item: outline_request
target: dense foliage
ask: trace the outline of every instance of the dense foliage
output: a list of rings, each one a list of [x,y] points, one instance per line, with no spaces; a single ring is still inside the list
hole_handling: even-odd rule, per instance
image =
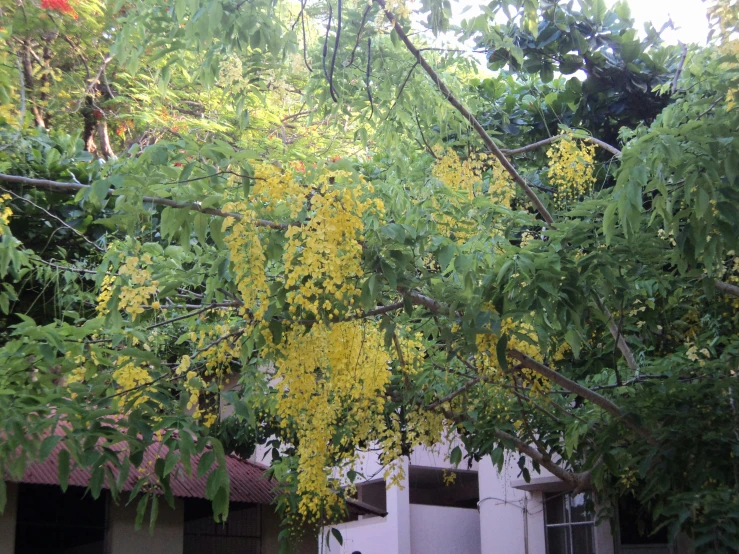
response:
[[[400,476],[399,460],[415,448],[460,436],[468,458],[519,456],[523,477],[543,467],[578,489],[592,487],[605,497],[635,496],[659,524],[689,535],[704,552],[736,551],[739,545],[739,422],[735,384],[739,349],[739,70],[736,0],[711,3],[712,40],[708,48],[666,46],[652,27],[641,40],[623,2],[608,10],[603,1],[494,0],[458,28],[450,28],[450,3],[426,0],[416,7],[394,0],[295,3],[260,0],[13,0],[0,3],[0,355],[0,467],[15,476],[61,442],[60,478],[64,487],[72,463],[91,469],[93,496],[106,485],[117,498],[122,481],[111,479],[110,466],[140,475],[140,516],[169,490],[172,467],[208,447],[212,451],[194,471],[203,474],[215,464],[207,483],[217,519],[228,516],[228,483],[223,452],[250,454],[258,443],[272,447],[271,470],[283,490],[278,505],[291,525],[326,523],[343,511],[342,485],[362,478],[355,465],[362,450],[380,448],[390,484]],[[426,47],[424,37],[451,31],[486,51],[491,71],[482,72],[460,48]],[[153,468],[140,467],[143,449],[156,439],[172,448]],[[233,415],[220,418],[223,402],[233,405]],[[458,447],[448,453],[453,463],[463,462]]]

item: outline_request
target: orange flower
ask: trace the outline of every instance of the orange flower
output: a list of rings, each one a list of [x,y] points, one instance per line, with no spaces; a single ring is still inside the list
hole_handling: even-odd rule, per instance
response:
[[[44,9],[55,10],[68,15],[72,16],[74,19],[78,19],[78,15],[74,9],[70,4],[70,0],[41,0],[41,8]]]

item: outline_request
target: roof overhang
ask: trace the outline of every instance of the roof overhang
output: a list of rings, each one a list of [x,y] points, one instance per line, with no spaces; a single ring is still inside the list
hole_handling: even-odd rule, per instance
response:
[[[574,486],[554,476],[540,476],[542,477],[532,478],[527,482],[523,479],[511,481],[511,486],[516,489],[534,492],[566,492],[574,490]]]

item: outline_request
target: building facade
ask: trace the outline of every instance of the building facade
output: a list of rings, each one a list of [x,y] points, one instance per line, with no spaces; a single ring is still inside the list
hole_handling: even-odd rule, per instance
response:
[[[206,485],[209,473],[200,476],[186,473],[180,462],[172,470],[170,484],[174,498],[174,507],[170,507],[162,497],[157,501],[158,511],[153,531],[149,531],[149,509],[140,530],[135,529],[138,499],[127,505],[127,494],[123,493],[116,503],[105,489],[97,500],[89,492],[90,472],[76,466],[69,474],[67,492],[62,492],[58,477],[58,456],[62,447],[58,444],[44,461],[30,466],[18,482],[7,482],[7,501],[4,513],[0,515],[0,554],[196,554],[207,553],[230,554],[279,554],[280,517],[274,510],[274,485],[264,477],[265,467],[252,460],[245,460],[233,455],[226,456],[226,466],[230,479],[230,504],[228,521],[222,525],[214,522],[210,500],[206,500]],[[139,477],[153,470],[157,459],[167,455],[167,448],[158,443],[145,451],[141,464],[123,485],[123,491],[132,491]],[[296,554],[315,554],[319,548],[316,538],[311,536],[299,541],[292,550]],[[199,466],[199,454],[191,459],[193,469]],[[117,479],[116,468],[110,468],[112,478]]]
[[[501,472],[488,457],[466,470],[454,469],[442,453],[450,449],[414,452],[404,463],[405,477],[401,487],[390,487],[383,496],[384,482],[380,478],[357,485],[357,500],[383,510],[386,515],[362,515],[334,526],[341,533],[343,545],[323,532],[319,552],[330,554],[528,554],[691,554],[690,545],[684,539],[670,545],[665,532],[650,533],[650,523],[637,504],[626,499],[620,506],[604,507],[589,491],[574,495],[561,480],[544,471],[540,474],[531,471],[530,483],[519,477],[520,470],[513,458],[508,459]],[[376,460],[364,459],[362,475],[373,475],[379,471]],[[448,477],[454,473],[453,483]]]

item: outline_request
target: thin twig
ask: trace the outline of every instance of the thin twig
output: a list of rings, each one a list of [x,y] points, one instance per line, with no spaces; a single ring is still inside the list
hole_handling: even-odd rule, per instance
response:
[[[326,64],[326,62],[328,51],[328,41],[332,19],[333,12],[332,7],[330,0],[328,4],[329,9],[328,20],[326,30],[322,54],[322,63],[324,75],[325,79],[330,83],[330,80]]]
[[[362,15],[362,17],[357,34],[355,44],[350,56],[348,60],[343,63],[345,67],[351,66],[354,60],[355,54],[359,44],[361,37],[362,32],[367,20],[367,18],[372,7],[372,3],[368,3]]]
[[[406,76],[399,89],[395,99],[393,103],[388,111],[388,116],[386,116],[386,120],[396,105],[401,95],[413,72],[415,68],[420,64],[417,60],[411,67]]]
[[[59,223],[66,228],[72,231],[76,235],[81,238],[97,250],[105,254],[105,249],[96,244],[81,233],[66,223],[64,220],[45,209],[34,202],[24,197],[2,187],[0,187],[0,191],[4,192],[11,195],[17,199],[27,203],[31,205]]]
[[[425,138],[417,112],[415,112],[415,119],[424,145],[426,150],[431,154],[434,159],[439,159],[431,147],[428,143]]]
[[[681,58],[677,67],[675,75],[672,83],[671,90],[671,94],[674,95],[678,90],[678,82],[683,69],[686,58],[688,51],[687,45],[681,43],[682,49],[682,53]]]
[[[307,0],[302,0],[301,3],[301,14],[300,12],[303,41],[303,57],[305,65],[309,72],[313,71],[308,61],[307,56],[307,43],[305,25],[305,9]]]
[[[374,105],[373,98],[370,85],[371,57],[371,38],[368,37],[367,49],[368,49],[367,57],[366,80],[366,89],[369,102],[370,102],[371,110],[369,117],[370,120],[373,116],[374,110]]]
[[[334,102],[338,103],[338,98],[336,94],[333,82],[333,78],[338,50],[339,50],[342,21],[342,0],[338,0],[337,9],[337,27],[334,46],[329,73],[329,77],[330,93]]]

